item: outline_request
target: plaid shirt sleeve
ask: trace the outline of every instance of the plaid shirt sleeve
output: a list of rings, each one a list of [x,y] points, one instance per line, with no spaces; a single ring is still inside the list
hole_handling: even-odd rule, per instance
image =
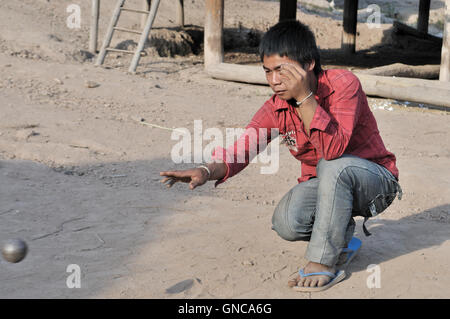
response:
[[[360,82],[356,76],[349,72],[344,74],[333,83],[334,91],[333,103],[330,106],[329,112],[319,105],[317,107],[312,121],[310,125],[310,141],[318,152],[318,156],[322,157],[326,160],[331,160],[340,157],[346,149],[352,136],[353,130],[358,120],[361,109],[361,101],[363,94]]]
[[[215,148],[212,154],[212,160],[215,161],[224,162],[228,168],[225,176],[215,182],[215,187],[224,182],[229,178],[235,175],[241,171],[261,152],[265,149],[272,139],[276,137],[274,131],[271,129],[278,128],[275,124],[273,113],[271,115],[270,105],[266,103],[258,110],[246,128],[244,132],[234,144],[225,149],[219,146]]]

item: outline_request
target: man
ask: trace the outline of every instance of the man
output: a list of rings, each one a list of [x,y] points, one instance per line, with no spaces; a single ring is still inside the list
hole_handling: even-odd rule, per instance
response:
[[[358,78],[348,70],[322,70],[318,51],[313,34],[308,27],[297,21],[282,21],[270,28],[261,40],[260,53],[267,80],[275,94],[259,109],[250,122],[244,135],[252,129],[257,132],[262,128],[271,129],[276,128],[294,157],[301,161],[301,175],[296,186],[287,193],[276,207],[272,220],[273,228],[283,239],[291,241],[309,241],[305,257],[309,262],[288,284],[298,291],[317,291],[326,289],[345,278],[345,273],[340,266],[353,258],[361,241],[352,237],[355,225],[353,216],[364,216],[365,220],[380,213],[389,206],[399,190],[399,199],[401,194],[395,156],[386,149],[380,136],[375,119],[370,109]],[[161,172],[168,187],[179,181],[188,182],[191,189],[204,184],[208,180],[217,180],[216,186],[244,169],[252,159],[249,153],[252,141],[225,149],[219,147],[212,153],[214,162],[191,170]],[[257,134],[256,141],[263,137],[270,141],[276,137],[268,133],[264,136]],[[245,163],[240,163],[235,159],[245,153]]]

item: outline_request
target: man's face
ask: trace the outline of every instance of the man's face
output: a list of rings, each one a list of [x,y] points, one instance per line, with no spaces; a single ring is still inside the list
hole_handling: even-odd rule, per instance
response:
[[[303,69],[303,68],[298,62],[291,59],[286,56],[282,57],[277,54],[268,56],[266,54],[263,58],[263,66],[266,76],[267,81],[274,92],[280,99],[284,100],[288,100],[293,98],[287,90],[280,77],[279,73],[282,65],[287,63],[296,65]]]

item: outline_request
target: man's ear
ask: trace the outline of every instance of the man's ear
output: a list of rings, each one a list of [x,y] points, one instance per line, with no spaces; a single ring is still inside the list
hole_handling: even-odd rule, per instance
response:
[[[313,71],[315,66],[315,60],[310,61],[312,62],[306,64],[305,67],[306,67],[305,70],[308,71]]]

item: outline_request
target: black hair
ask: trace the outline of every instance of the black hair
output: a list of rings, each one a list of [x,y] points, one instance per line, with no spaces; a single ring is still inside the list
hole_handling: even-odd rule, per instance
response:
[[[299,63],[303,66],[307,63],[311,63],[314,59],[315,63],[314,72],[316,76],[322,71],[319,51],[316,45],[314,34],[306,25],[296,20],[284,20],[271,27],[264,35],[260,43],[259,50],[261,61],[263,61],[264,56],[270,56],[276,54],[280,55],[281,57],[285,56]]]

